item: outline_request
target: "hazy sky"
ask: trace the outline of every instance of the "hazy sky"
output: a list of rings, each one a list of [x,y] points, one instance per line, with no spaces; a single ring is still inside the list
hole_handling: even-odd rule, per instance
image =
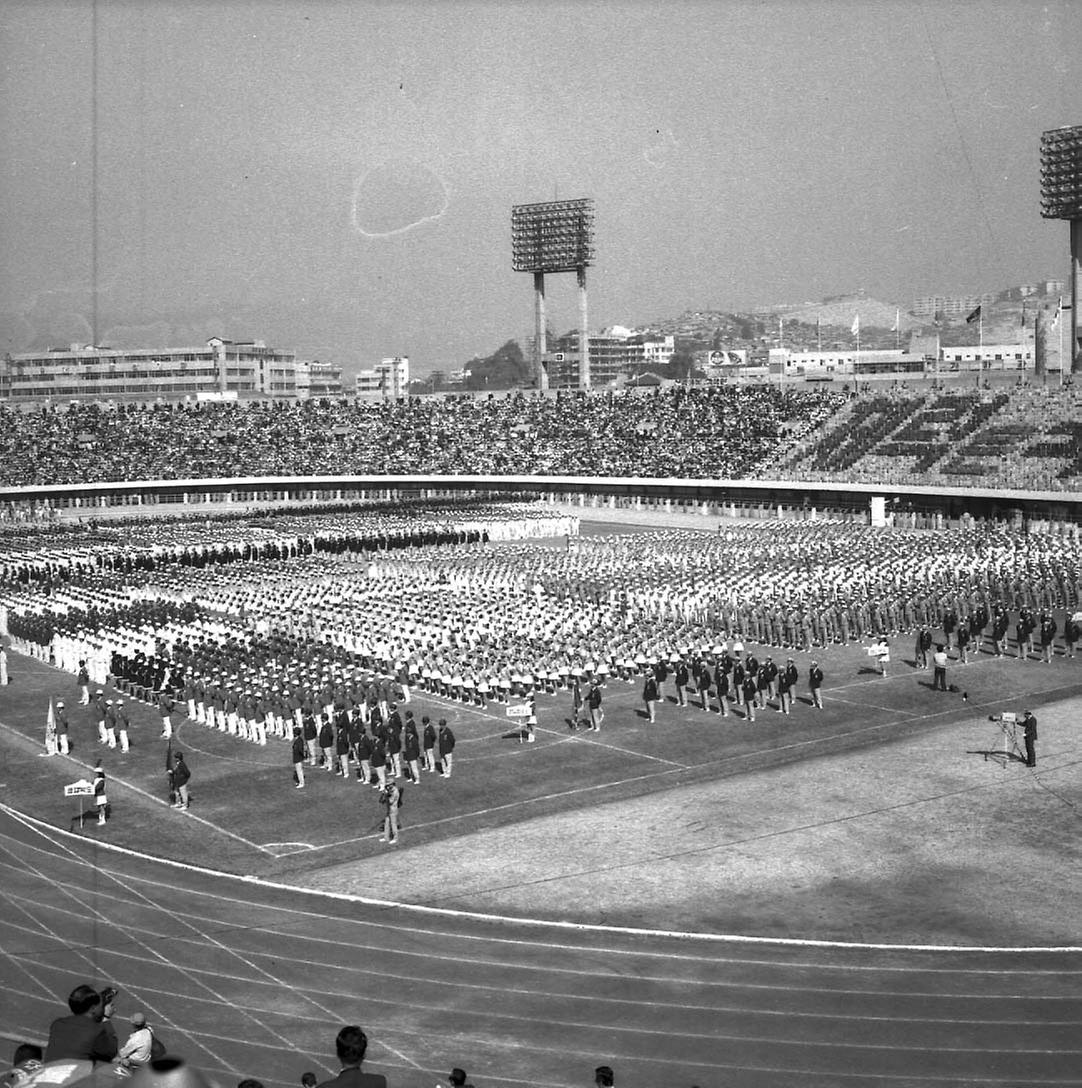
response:
[[[589,272],[591,326],[641,323],[692,308],[739,308],[859,290],[904,306],[917,294],[970,292],[1067,274],[1067,225],[1039,217],[1038,140],[1043,129],[1082,122],[1082,2],[969,2],[605,3],[240,0],[76,0],[8,0],[0,9],[0,350],[91,341],[96,296],[99,343],[198,343],[211,335],[264,340],[357,369],[389,354],[409,354],[417,371],[451,367],[532,331],[531,277],[510,270],[510,207],[516,203],[591,195],[597,203],[597,263]],[[551,322],[561,332],[577,323],[573,275],[548,278]]]

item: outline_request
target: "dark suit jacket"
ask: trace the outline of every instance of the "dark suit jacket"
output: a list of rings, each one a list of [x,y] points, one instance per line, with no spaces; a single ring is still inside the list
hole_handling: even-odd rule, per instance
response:
[[[61,1059],[87,1059],[110,1062],[117,1052],[117,1038],[111,1025],[80,1015],[70,1015],[54,1020],[50,1027],[49,1038],[44,1057],[45,1062]]]
[[[322,1082],[317,1088],[387,1088],[387,1082],[385,1077],[381,1075],[364,1073],[358,1067],[344,1068],[336,1078]]]

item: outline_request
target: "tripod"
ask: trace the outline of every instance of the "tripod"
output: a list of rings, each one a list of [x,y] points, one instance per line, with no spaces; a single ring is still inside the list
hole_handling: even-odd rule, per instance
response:
[[[1017,729],[1017,716],[1015,712],[1005,712],[999,715],[992,715],[990,720],[999,724],[1000,728],[1000,734],[996,739],[991,750],[985,753],[985,760],[991,758],[1002,761],[1003,768],[1015,757],[1022,762],[1026,762],[1026,755],[1018,740]]]

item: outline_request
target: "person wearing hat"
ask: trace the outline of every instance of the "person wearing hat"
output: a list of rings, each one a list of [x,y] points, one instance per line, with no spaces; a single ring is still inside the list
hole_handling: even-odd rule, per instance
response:
[[[114,706],[114,725],[119,737],[120,746],[122,753],[127,753],[130,748],[129,730],[130,724],[130,719],[122,699],[116,699]]]
[[[422,719],[422,761],[425,770],[431,773],[435,772],[435,755],[437,736],[436,730],[427,714]]]
[[[65,755],[69,754],[69,733],[70,725],[64,702],[59,700],[56,704],[54,719],[57,744],[59,753]]]
[[[302,731],[299,727],[294,726],[292,732],[291,754],[294,772],[295,788],[305,788],[304,768],[306,753],[306,746],[303,738]]]
[[[439,721],[438,742],[439,761],[441,766],[441,777],[448,778],[452,775],[453,753],[455,745],[455,737],[446,720],[441,718]]]
[[[388,778],[381,787],[379,798],[385,809],[383,833],[379,840],[393,845],[397,843],[399,837],[398,816],[398,809],[401,799],[401,790],[395,778]]]
[[[85,706],[89,705],[90,700],[89,687],[89,674],[85,660],[80,659],[77,677],[77,685],[81,691],[80,701],[80,705]]]
[[[172,807],[186,811],[189,807],[189,789],[188,785],[191,775],[190,770],[184,759],[183,752],[177,750],[174,754],[173,777],[173,786],[176,792],[176,798]]]
[[[107,745],[111,749],[117,748],[117,723],[115,707],[112,699],[106,699],[105,722],[105,736]]]
[[[407,711],[405,725],[402,754],[410,780],[416,784],[420,781],[419,775],[420,771],[420,740],[416,724],[414,720],[412,711]]]
[[[824,677],[823,672],[817,661],[813,660],[811,663],[808,676],[809,690],[813,707],[821,710],[823,708],[821,692],[821,688]]]
[[[170,691],[166,690],[162,690],[158,695],[157,701],[162,723],[162,729],[161,738],[168,739],[172,737],[172,727],[171,716],[175,708],[175,702]]]
[[[102,761],[98,760],[94,770],[94,780],[93,785],[95,804],[97,810],[99,826],[104,826],[107,820],[107,813],[108,801],[106,791],[105,773],[101,765]]]
[[[92,700],[91,709],[98,726],[99,739],[99,743],[103,744],[107,744],[106,723],[106,719],[107,703],[102,689],[97,689]]]
[[[141,1012],[134,1012],[130,1019],[132,1031],[118,1052],[114,1062],[119,1073],[121,1069],[131,1071],[147,1064],[151,1058],[153,1046],[153,1032],[147,1023],[145,1015]]]
[[[1031,768],[1036,766],[1036,753],[1035,749],[1037,738],[1037,719],[1030,710],[1025,710],[1022,722],[1024,742],[1026,753],[1026,765]]]

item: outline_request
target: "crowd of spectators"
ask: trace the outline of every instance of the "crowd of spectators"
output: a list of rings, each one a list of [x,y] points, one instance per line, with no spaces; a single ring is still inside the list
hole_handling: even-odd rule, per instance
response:
[[[1041,491],[1081,491],[1082,482],[1082,388],[1030,387],[1014,390],[958,390],[953,392],[901,390],[863,394],[844,407],[825,427],[802,435],[795,445],[774,455],[772,478],[877,483]]]
[[[344,474],[505,474],[738,478],[754,473],[763,456],[814,421],[826,418],[846,400],[842,393],[730,386],[712,389],[675,388],[653,392],[562,393],[553,397],[519,395],[498,399],[413,399],[372,403],[341,400],[109,406],[84,404],[26,412],[0,407],[0,484],[11,486],[129,480],[136,465],[140,479],[189,479]]]
[[[120,1082],[129,1080],[133,1087],[168,1084],[168,1088],[212,1088],[212,1081],[199,1069],[167,1046],[143,1011],[131,1011],[127,1017],[127,1029],[119,1027],[118,1004],[124,1003],[116,987],[109,986],[101,989],[83,982],[73,989],[67,999],[68,1014],[56,1017],[49,1025],[46,1045],[24,1041],[15,1047],[9,1068],[0,1070],[0,1088],[42,1088],[46,1085],[99,1085],[105,1082],[94,1072],[111,1068]],[[386,1075],[366,1071],[370,1037],[359,1024],[344,1024],[334,1038],[334,1057],[319,1060],[323,1068],[338,1067],[338,1074],[321,1078],[308,1070],[299,1077],[300,1088],[388,1088]],[[455,1065],[445,1077],[438,1078],[436,1088],[474,1088],[465,1069]],[[593,1088],[615,1088],[615,1076],[611,1066],[603,1065],[594,1068]],[[262,1082],[250,1076],[224,1084],[218,1079],[213,1082],[215,1088],[263,1088]]]
[[[1082,487],[1082,387],[944,391],[899,387],[852,396],[844,390],[732,385],[635,391],[514,395],[502,398],[417,398],[371,402],[341,400],[135,405],[82,404],[25,411],[0,406],[0,485],[16,486],[117,481],[132,478],[134,465],[143,480],[378,474],[480,474],[732,479],[753,477],[908,482],[1072,491]],[[41,521],[53,516],[45,505],[10,505],[0,512],[0,520]]]

